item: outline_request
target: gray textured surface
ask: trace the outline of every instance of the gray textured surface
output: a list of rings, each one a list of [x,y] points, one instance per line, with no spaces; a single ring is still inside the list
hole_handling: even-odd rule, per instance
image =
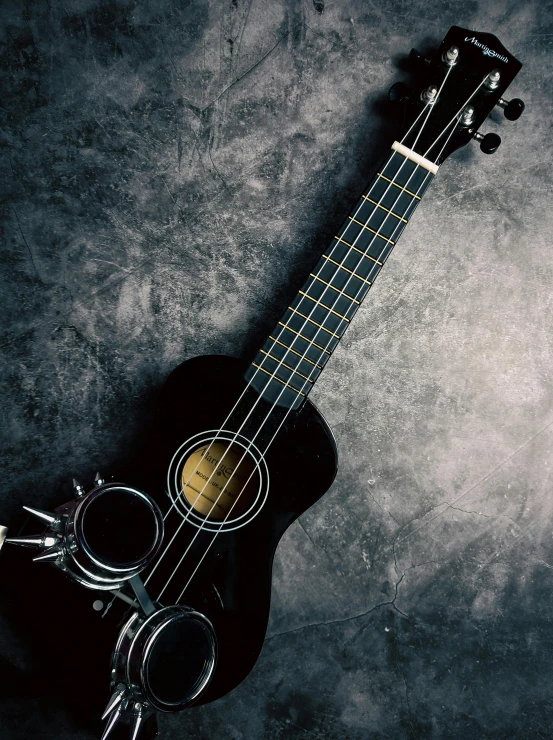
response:
[[[117,464],[149,421],[153,393],[176,364],[193,355],[213,352],[244,355],[252,352],[351,205],[391,140],[389,119],[382,116],[380,102],[389,85],[401,77],[396,60],[412,46],[438,41],[452,24],[494,33],[525,65],[510,92],[525,99],[528,112],[514,125],[495,115],[487,130],[500,130],[505,142],[494,157],[483,157],[476,146],[453,157],[444,167],[312,395],[334,428],[341,455],[341,468],[333,489],[288,531],[277,554],[269,637],[254,672],[236,691],[216,704],[163,720],[164,737],[233,740],[404,738],[550,738],[553,718],[553,500],[551,488],[553,318],[551,310],[552,2],[405,0],[256,0],[116,2],[2,2],[3,131],[2,346],[2,524],[17,517],[21,504],[54,502],[58,484],[76,471],[84,478]],[[68,716],[45,717],[46,733],[29,734],[8,711],[2,736],[89,738]]]

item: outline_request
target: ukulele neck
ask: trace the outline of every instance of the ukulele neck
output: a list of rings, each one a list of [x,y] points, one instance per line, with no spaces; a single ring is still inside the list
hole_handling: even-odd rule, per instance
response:
[[[437,166],[395,142],[391,154],[360,198],[333,240],[313,269],[304,284],[247,369],[245,377],[252,387],[269,403],[294,410],[301,406],[363,301],[437,171]]]

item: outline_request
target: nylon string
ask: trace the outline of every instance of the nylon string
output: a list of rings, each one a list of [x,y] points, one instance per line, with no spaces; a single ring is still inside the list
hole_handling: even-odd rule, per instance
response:
[[[191,508],[179,526],[163,553],[161,557],[157,562],[148,579],[150,578],[161,559],[165,554],[176,537],[188,519],[194,506],[211,480],[217,469],[214,469],[193,502],[190,506]],[[237,431],[235,433],[233,438],[230,442],[229,446],[235,441],[259,402],[261,400],[263,391],[267,388],[269,384],[274,378],[278,370],[288,353],[288,349],[269,378],[265,386]],[[203,530],[204,522],[198,529],[176,566],[161,592],[157,598],[159,600],[173,578],[200,532]],[[272,405],[267,415],[258,429],[258,431],[250,442],[244,453],[235,467],[236,470],[245,458],[251,446],[257,437],[261,429],[264,425],[273,411],[286,387],[284,385],[276,400]],[[300,334],[308,322],[308,320],[319,305],[326,292],[327,288],[327,286],[313,307],[301,326],[299,330]],[[402,139],[404,141],[414,126],[426,111],[430,107],[429,114],[432,108],[428,105],[423,108],[423,109],[408,131]],[[206,519],[217,504],[224,492],[229,482],[227,482],[222,489],[206,515]],[[346,253],[340,264],[336,269],[330,281],[331,283],[338,271],[353,251],[351,247]],[[313,341],[318,335],[321,329],[318,329],[315,335],[308,345],[307,349],[300,360],[304,358],[309,350],[313,345]],[[199,462],[183,486],[183,490],[191,479],[198,468]],[[380,204],[387,193],[392,186],[392,183],[390,183],[381,197],[379,204]],[[242,396],[252,382],[258,371],[256,368],[256,370],[243,392]],[[395,176],[397,176],[407,161],[405,158]],[[281,328],[280,332],[277,336],[277,340],[287,328],[285,326]],[[427,119],[426,118],[417,136],[416,142],[423,129]],[[333,247],[330,253],[332,255],[339,244],[337,242]],[[374,235],[368,246],[368,250],[377,236],[378,235]],[[206,450],[206,454],[214,443],[218,435],[212,440],[210,447]],[[353,269],[355,271],[358,265],[363,258],[363,255]],[[296,337],[290,346],[292,349],[295,343]],[[236,502],[244,489],[244,486],[236,499]],[[355,246],[359,235],[354,241],[352,246]],[[344,288],[349,284],[349,280],[354,276],[352,275],[348,280]],[[369,192],[370,194],[376,185],[376,182]],[[226,423],[231,414],[230,413],[222,426]],[[380,228],[384,225],[386,220],[385,218]],[[286,419],[290,411],[290,409],[284,418]],[[238,404],[238,401],[233,408],[233,411]],[[355,213],[356,216],[362,205]],[[227,517],[224,518],[223,525],[227,518]],[[262,460],[263,458],[265,453],[262,453]],[[216,534],[220,533],[220,527],[218,531]],[[313,279],[311,285],[315,282]],[[333,306],[336,305],[336,300]],[[359,296],[359,290],[357,294]],[[374,211],[373,209],[371,216]],[[385,217],[387,218],[389,214]]]
[[[209,483],[215,472],[214,470],[194,500],[189,511],[183,518],[183,520],[175,532],[154,566],[144,583],[147,584],[170,547],[191,514],[194,506]],[[204,455],[207,455],[215,443],[220,437],[220,433],[224,431],[226,425],[242,399],[259,371],[256,367],[255,371],[227,416],[206,449]],[[249,417],[261,399],[262,394],[266,389],[275,376],[276,372],[280,366],[280,362],[273,374],[267,381],[258,398],[253,405],[251,410],[233,439],[230,444],[234,442]],[[183,493],[183,489],[189,484],[199,467],[200,461],[195,467],[186,481],[183,485],[180,493],[176,501],[172,501],[171,505],[164,516],[164,522],[175,506],[181,493]],[[402,143],[405,140],[426,110],[428,106],[425,106],[402,139]],[[324,296],[326,291],[326,287],[310,313],[309,318],[317,307]],[[280,338],[287,327],[285,326],[280,329],[277,339]],[[339,244],[335,244],[330,253],[331,257],[338,245]],[[350,249],[346,254],[342,263],[346,260],[352,250]],[[381,198],[383,199],[391,186],[390,184]],[[284,361],[288,353],[288,349],[281,360]],[[296,340],[296,336],[290,346],[291,349],[294,345]],[[331,279],[332,280],[337,273],[339,268],[338,267]],[[307,352],[312,345],[312,341],[310,341]],[[314,284],[315,280],[312,279],[310,287]],[[306,319],[301,327],[303,328],[307,322]],[[371,194],[375,184],[368,194]],[[355,213],[356,216],[362,206]]]
[[[251,474],[246,482],[230,508],[225,518],[221,524],[218,531],[214,535],[211,541],[208,545],[202,556],[177,599],[177,603],[180,601],[193,578],[201,564],[207,555],[217,536],[225,522],[231,514],[234,507],[239,497],[248,484],[251,477]],[[264,456],[277,436],[286,420],[287,414],[286,417],[282,420],[273,436],[267,445],[263,453]],[[445,148],[456,128],[454,127],[442,148],[436,159],[438,159]],[[426,175],[425,179],[417,191],[417,195],[422,190],[428,178]],[[301,389],[305,388],[305,382]],[[460,114],[458,114],[458,121],[460,118]],[[436,142],[434,142],[433,147]]]
[[[230,509],[225,518],[221,524],[218,531],[216,532],[212,541],[213,542],[215,538],[221,530],[224,524],[232,512],[232,508],[233,509],[248,483],[255,471],[253,471],[245,485],[239,493],[232,505]],[[202,525],[189,545],[187,549],[183,555],[179,563],[171,576],[167,582],[159,597],[160,598],[164,591],[167,587],[172,579],[190,548],[196,538],[203,527],[203,523]],[[445,128],[443,132],[440,134],[427,151],[430,151],[433,147],[438,142],[441,137],[447,130],[447,129],[455,119],[458,114],[451,119],[451,120]],[[278,400],[284,391],[286,386],[283,386],[283,388],[277,399],[270,410],[267,416],[259,428],[258,433],[264,425],[272,412]],[[412,147],[414,147],[416,144],[432,111],[432,107],[428,111],[427,115]],[[388,214],[381,225],[377,233],[373,237],[367,248],[367,252],[372,245],[374,241],[380,233],[380,228],[382,228],[386,221],[390,214]],[[213,504],[210,510],[206,516],[208,517],[211,512],[218,501],[223,494],[225,489],[228,484],[228,481],[221,491],[217,499]],[[236,467],[238,467],[248,452],[251,446],[257,437],[257,433],[253,439],[248,446],[244,454]],[[308,348],[304,354],[304,358],[313,343],[313,340],[317,338],[319,334],[322,329],[322,326],[315,334],[308,347]],[[424,108],[419,116],[411,127],[407,133],[403,138],[403,141],[407,137],[413,127],[417,122],[422,114],[425,112],[426,108]],[[436,98],[436,102],[439,97],[439,93],[445,84],[447,80],[448,75],[451,69],[451,67],[447,73],[441,86]],[[195,570],[191,577],[186,585],[184,590],[186,590],[188,584],[207,553],[207,550],[202,557]],[[328,288],[325,288],[313,310],[315,310],[320,301],[324,296]],[[420,192],[423,187],[426,183],[428,179],[427,175],[419,188],[417,192]],[[393,183],[391,183],[386,189],[379,203],[380,204]],[[291,410],[290,408],[278,428],[279,430],[285,421]],[[243,426],[245,422],[253,410],[253,407],[246,419],[236,434],[235,439],[239,433]],[[280,366],[283,360],[286,358],[287,352],[282,358],[280,363],[278,364],[276,369],[274,375]],[[394,177],[398,177],[397,176],[406,162],[406,159],[402,164],[397,172]],[[207,485],[209,481],[207,481],[195,500],[197,500]],[[353,273],[345,284],[344,288],[347,287],[350,281],[354,276]],[[411,179],[416,171],[418,170],[418,165],[409,178],[407,184],[408,184]],[[342,263],[343,264],[351,252],[351,248],[346,254]],[[267,450],[272,442],[274,438],[274,436],[271,441],[262,455],[263,459]],[[364,255],[360,258],[354,268],[354,272],[359,264],[360,264],[362,259]],[[401,224],[398,224],[394,230],[391,236],[393,236],[396,230],[400,228]],[[236,403],[227,418],[229,418],[232,414],[237,404]],[[375,265],[372,267],[368,277],[370,277],[372,271],[376,266],[376,262]],[[305,381],[302,387],[302,391],[305,387],[308,380]],[[359,288],[361,289],[357,292],[357,296],[359,296],[363,288]],[[448,136],[448,141],[452,134],[455,129],[454,126],[451,133],[449,138]],[[335,306],[339,298],[337,298],[332,306]],[[384,246],[379,256],[381,256],[385,248]],[[326,346],[328,348],[330,344],[331,339]],[[174,536],[168,546],[169,547],[171,543],[174,539]],[[442,147],[442,152],[447,143]],[[394,204],[396,203],[400,196],[399,195]],[[359,235],[358,236],[353,243],[355,244]],[[371,217],[374,212],[374,209],[371,213]],[[342,319],[339,326],[343,323]],[[272,377],[267,381],[270,382]],[[334,275],[330,281],[332,282]],[[216,440],[212,440],[212,444]],[[393,207],[389,210],[393,210],[394,205]],[[257,400],[255,405],[254,403],[254,408],[257,403]],[[181,525],[181,527],[184,523],[184,520]],[[337,274],[338,270],[334,273]],[[178,598],[180,599],[183,594]],[[306,321],[303,325],[305,326]],[[211,545],[210,543],[208,550]],[[313,312],[312,310],[310,316]],[[284,329],[286,327],[283,327],[283,331]],[[320,356],[322,357],[322,352]],[[242,394],[241,398],[243,396],[243,392]],[[291,346],[293,346],[293,342],[292,344]],[[192,474],[194,474],[194,470]],[[323,323],[324,326],[324,320]],[[339,331],[339,329],[336,330]],[[470,96],[469,99],[470,101]],[[391,254],[391,249],[390,252]],[[258,400],[259,402],[259,397]],[[277,432],[278,434],[278,429]]]
[[[221,491],[209,510],[206,515],[206,518],[195,534],[172,573],[157,599],[161,598],[161,597],[179,568],[194,542],[199,535],[208,519],[207,518],[217,504],[228,485],[228,481],[223,487]],[[276,399],[264,420],[258,429],[258,431],[250,441],[245,451],[235,468],[238,468],[241,463],[247,455],[249,450],[257,437],[261,429],[267,421],[286,387],[284,385],[283,388]],[[404,141],[414,126],[423,114],[427,111],[426,116],[412,146],[415,146],[422,133],[432,111],[433,106],[426,105],[401,141]],[[380,227],[369,243],[364,254],[361,255],[353,270],[354,273],[364,257],[370,249],[375,239],[380,235],[380,231],[388,219],[390,214],[387,214]],[[231,507],[231,508],[215,534],[215,538],[219,534],[233,509],[244,490],[245,486],[244,486],[236,498]],[[317,302],[305,320],[299,331],[301,333],[309,318],[316,309],[327,290],[327,288],[325,288]],[[259,396],[246,418],[236,433],[231,443],[235,440],[247,421],[253,410],[261,398],[261,396]],[[346,254],[330,281],[330,283],[343,265],[353,250],[350,249]],[[308,351],[313,345],[313,340],[317,338],[321,330],[322,329],[318,329],[303,355],[301,359],[304,359]],[[439,89],[436,98],[436,102],[439,97],[439,95],[446,82],[450,72],[451,72],[451,68],[449,68]],[[214,470],[202,488],[195,500],[196,502],[201,494],[202,494],[215,472]],[[268,383],[271,381],[287,355],[286,352],[277,366],[273,374],[269,379]],[[394,183],[390,183],[384,192],[378,203],[379,206]],[[394,176],[395,178],[399,174],[404,166],[408,162],[405,158]],[[419,168],[418,164],[409,178],[408,182],[410,181],[414,174]],[[348,287],[350,280],[354,277],[353,273],[348,279],[344,288]],[[289,409],[279,427],[284,423],[291,410]],[[392,211],[400,196],[399,194],[390,210]],[[352,247],[356,244],[359,237],[362,232],[360,232],[354,241]],[[206,553],[204,553],[196,569],[203,560]],[[332,306],[333,309],[339,299],[337,298]],[[393,235],[400,226],[399,223],[394,230]],[[262,459],[264,459],[268,446],[264,453],[262,453]],[[253,471],[248,479],[247,484],[253,475]],[[371,269],[369,276],[376,265],[376,263]],[[381,256],[385,248],[385,246],[379,255]],[[356,293],[360,296],[361,289]],[[175,534],[171,541],[172,542],[177,534]],[[423,182],[426,183],[428,175]],[[327,349],[330,343],[331,342],[327,342]],[[305,382],[302,387],[302,390],[305,386]],[[181,528],[185,522],[181,523]],[[293,341],[291,346],[292,348],[294,343]],[[371,216],[374,211],[373,209]]]

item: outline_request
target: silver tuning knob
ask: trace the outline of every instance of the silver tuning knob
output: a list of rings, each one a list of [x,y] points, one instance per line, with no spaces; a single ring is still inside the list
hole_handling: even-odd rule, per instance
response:
[[[459,47],[453,45],[449,49],[445,51],[442,57],[443,62],[449,66],[454,66],[457,62],[459,54]]]
[[[501,75],[499,69],[493,69],[485,79],[485,85],[489,90],[493,90],[500,86]]]

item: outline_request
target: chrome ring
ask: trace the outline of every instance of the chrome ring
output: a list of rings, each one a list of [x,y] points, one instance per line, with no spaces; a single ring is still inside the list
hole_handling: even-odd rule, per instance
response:
[[[217,643],[214,629],[207,617],[191,608],[179,605],[160,608],[147,618],[137,611],[122,629],[112,657],[112,688],[122,683],[128,687],[136,698],[161,712],[177,712],[192,704],[205,689],[211,680],[217,659]]]
[[[101,484],[80,500],[68,518],[65,528],[64,541],[66,556],[60,566],[82,584],[92,588],[111,589],[120,587],[123,583],[139,573],[151,562],[160,549],[163,537],[163,518],[159,508],[152,499],[140,490],[118,483]],[[114,509],[110,510],[110,503],[114,503]]]

